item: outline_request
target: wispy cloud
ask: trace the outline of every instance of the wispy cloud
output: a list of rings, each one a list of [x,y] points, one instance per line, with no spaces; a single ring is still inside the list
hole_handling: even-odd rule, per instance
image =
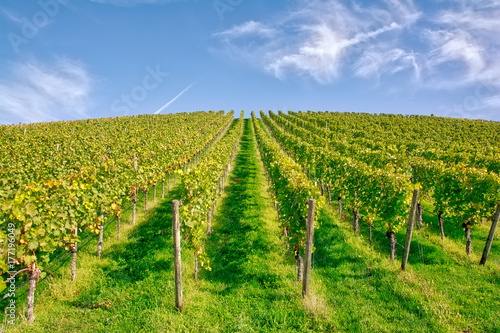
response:
[[[34,60],[24,63],[14,63],[8,78],[0,80],[0,123],[34,122],[82,118],[87,117],[86,110],[93,84],[93,80],[84,65],[79,62],[65,58],[59,58],[51,64],[44,64]]]
[[[349,38],[345,38],[326,24],[311,27],[311,38],[312,42],[307,42],[299,47],[297,51],[283,56],[276,59],[265,68],[279,77],[283,77],[285,71],[289,69],[302,73],[308,74],[317,81],[321,83],[328,83],[338,76],[339,71],[342,67],[342,61],[349,49],[359,44],[367,41],[385,32],[398,28],[399,26],[394,22],[389,25],[385,26],[373,31],[359,33]]]
[[[270,37],[274,35],[275,31],[272,27],[269,27],[264,24],[260,22],[253,21],[249,21],[239,25],[235,26],[229,29],[215,34],[217,36],[229,38],[236,38],[244,36],[253,35],[259,35],[267,37]]]
[[[444,10],[437,14],[434,22],[441,28],[427,31],[426,37],[432,49],[425,56],[428,64],[429,74],[432,84],[439,87],[450,88],[467,86],[486,81],[490,84],[500,85],[500,40],[497,35],[500,30],[500,1],[479,1],[472,3],[464,3],[457,9]]]
[[[387,91],[399,90],[404,83],[412,90],[448,90],[456,92],[457,100],[463,99],[466,106],[473,97],[475,110],[500,107],[500,39],[498,35],[500,28],[500,1],[496,0],[442,0],[432,6],[419,6],[412,0],[380,0],[368,3],[356,1],[315,0],[309,1],[302,0],[294,10],[268,21],[249,21],[214,34],[219,41],[219,52],[239,62],[244,62],[281,80],[293,77],[303,78],[322,84],[326,84],[349,77],[355,77],[383,84]],[[488,87],[487,93],[477,93],[478,87]]]
[[[359,59],[353,66],[355,75],[364,78],[379,78],[384,75],[390,75],[412,68],[416,80],[420,79],[420,67],[414,54],[398,48],[395,48],[386,50],[374,48],[369,48],[364,51]]]
[[[353,64],[353,59],[362,59],[364,50],[379,43],[386,45],[388,40],[397,40],[401,31],[418,20],[421,14],[415,8],[412,1],[386,0],[380,6],[362,7],[353,2],[349,5],[334,1],[316,1],[302,2],[303,6],[291,12],[285,17],[270,23],[250,21],[215,34],[220,39],[226,53],[237,59],[244,59],[248,62],[261,68],[282,80],[290,75],[297,75],[312,79],[325,85],[338,78],[343,69]],[[409,68],[414,65],[403,59],[402,63]],[[366,71],[359,69],[356,73],[366,77]],[[374,72],[381,73],[387,66],[382,66]],[[362,64],[358,64],[358,68],[368,68]],[[256,40],[255,36],[269,37]],[[402,49],[394,46],[394,50]],[[371,61],[371,66],[377,65]]]

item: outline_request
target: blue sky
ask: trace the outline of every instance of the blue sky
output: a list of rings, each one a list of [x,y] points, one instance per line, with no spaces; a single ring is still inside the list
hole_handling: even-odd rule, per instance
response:
[[[119,116],[131,114],[188,112],[202,110],[245,110],[248,117],[252,110],[319,110],[380,113],[427,114],[455,117],[500,120],[500,0],[460,1],[456,0],[413,1],[409,0],[358,1],[308,0],[44,0],[36,1],[2,0],[0,9],[0,124]]]

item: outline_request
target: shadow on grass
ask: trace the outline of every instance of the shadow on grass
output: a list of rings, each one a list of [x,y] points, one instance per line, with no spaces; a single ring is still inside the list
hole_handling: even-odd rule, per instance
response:
[[[165,194],[165,200],[155,207],[148,210],[142,221],[130,231],[125,242],[118,242],[104,249],[102,257],[109,260],[101,267],[102,275],[106,277],[108,287],[113,287],[122,289],[133,288],[135,283],[146,279],[152,274],[163,272],[167,275],[173,270],[172,237],[171,225],[172,221],[171,202],[180,196],[178,185],[171,191]],[[74,306],[82,308],[92,308],[101,293],[100,286],[96,286],[81,295],[70,304]],[[115,228],[108,228],[105,232],[105,237],[116,237]],[[122,221],[122,225],[130,222]]]
[[[329,290],[330,302],[334,303],[341,307],[356,307],[362,304],[373,309],[373,315],[385,317],[389,313],[396,313],[399,318],[427,317],[421,324],[425,327],[434,325],[435,321],[430,314],[424,314],[421,309],[421,300],[418,296],[405,294],[399,291],[399,283],[394,272],[361,255],[359,250],[348,244],[346,240],[351,237],[359,237],[359,235],[348,235],[345,230],[337,225],[333,220],[328,211],[323,211],[318,217],[322,225],[315,233],[314,269]],[[348,314],[343,318],[345,327],[353,331],[366,330],[359,322],[364,316],[354,312]],[[389,257],[389,247],[387,238],[383,235],[374,235],[372,248],[376,251],[386,252]],[[385,245],[387,245],[387,251],[382,251]],[[349,223],[344,220],[339,223]],[[398,261],[393,265],[400,265]]]
[[[129,242],[124,246],[121,244],[116,244],[108,249],[107,256],[115,262],[118,263],[118,267],[113,266],[104,268],[104,273],[114,280],[125,282],[133,282],[145,279],[151,273],[163,271],[169,271],[173,269],[172,232],[172,215],[171,204],[172,200],[178,199],[181,194],[178,186],[165,195],[165,200],[153,209],[149,209],[143,221],[138,225],[129,233],[128,238]],[[154,257],[158,253],[163,253],[167,254],[168,260],[159,260]]]

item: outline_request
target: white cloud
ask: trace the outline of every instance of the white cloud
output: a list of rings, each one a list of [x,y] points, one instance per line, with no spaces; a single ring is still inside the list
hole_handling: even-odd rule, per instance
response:
[[[387,40],[397,40],[401,31],[418,20],[421,14],[416,10],[412,1],[385,0],[381,6],[361,7],[355,3],[348,5],[332,0],[328,1],[304,1],[299,9],[268,23],[250,21],[216,34],[224,46],[224,52],[236,60],[245,61],[272,74],[279,79],[283,79],[290,75],[297,75],[308,78],[323,84],[330,83],[341,75],[343,69],[351,66],[357,58],[362,56],[365,49],[379,43],[387,44]],[[255,39],[255,35],[270,38]],[[402,49],[394,46],[393,49]]]
[[[417,81],[420,77],[420,67],[417,62],[416,56],[412,53],[398,48],[385,50],[382,49],[370,48],[364,52],[357,62],[353,66],[355,75],[364,78],[374,78],[379,79],[381,76],[394,74],[406,70],[413,70],[414,77]]]
[[[326,83],[330,82],[337,77],[342,66],[342,61],[346,53],[349,49],[358,44],[369,40],[385,32],[398,28],[397,24],[393,22],[389,25],[373,31],[359,33],[349,38],[343,37],[341,33],[324,24],[310,27],[310,41],[303,43],[296,52],[282,56],[269,64],[266,68],[278,77],[283,77],[283,73],[288,69],[294,70],[300,73],[304,73],[309,75],[317,81],[321,83]]]
[[[422,14],[415,6],[412,0],[384,0],[387,6],[387,10],[393,18],[397,20],[402,26],[409,26],[413,24],[418,21]]]
[[[489,112],[491,108],[500,107],[500,39],[500,0],[494,0],[441,0],[432,6],[422,5],[421,9],[411,0],[382,0],[371,2],[323,0],[298,0],[298,6],[295,10],[266,21],[250,21],[216,34],[222,46],[218,51],[236,61],[247,63],[282,80],[297,77],[325,84],[348,77],[358,77],[384,86],[385,92],[399,90],[406,84],[411,90],[450,90],[465,109],[469,101],[474,99],[474,112]],[[487,93],[477,95],[475,89],[488,86]],[[461,103],[462,94],[468,97],[467,103]]]
[[[482,46],[476,42],[474,38],[468,33],[462,30],[458,30],[454,31],[429,31],[429,40],[435,48],[430,53],[428,59],[430,67],[434,67],[456,61],[462,62],[465,66],[469,75],[475,75],[482,71],[485,67],[484,50]]]
[[[460,1],[459,8],[443,10],[437,13],[433,22],[439,29],[428,28],[426,35],[430,48],[429,52],[423,55],[427,64],[427,85],[432,88],[452,89],[466,87],[473,88],[485,82],[489,85],[500,88],[500,40],[498,36],[500,29],[500,1],[485,1],[468,2]],[[496,101],[497,97],[490,100]],[[488,102],[487,104],[496,104]]]
[[[275,30],[259,22],[249,21],[242,24],[221,32],[214,34],[217,36],[221,36],[229,38],[236,38],[244,36],[253,35],[268,37],[275,35]]]
[[[0,80],[0,123],[34,122],[83,118],[87,117],[86,110],[92,88],[93,79],[81,63],[64,58],[60,58],[50,65],[44,64],[34,61],[13,64],[10,78]]]

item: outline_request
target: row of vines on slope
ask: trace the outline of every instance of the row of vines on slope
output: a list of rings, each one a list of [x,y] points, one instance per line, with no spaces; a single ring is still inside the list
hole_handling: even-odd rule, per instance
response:
[[[135,208],[138,189],[147,192],[148,186],[163,182],[173,172],[190,161],[197,159],[232,120],[235,112],[226,113],[220,112],[199,112],[188,114],[136,116],[127,117],[0,127],[0,141],[4,149],[0,156],[0,201],[0,245],[2,259],[0,272],[4,278],[8,274],[28,273],[30,282],[29,296],[33,294],[37,279],[50,260],[50,255],[57,249],[63,248],[75,250],[82,231],[99,232],[98,253],[102,252],[102,233],[105,214],[120,216],[123,203],[131,200]],[[32,304],[28,304],[28,318],[34,320]],[[4,280],[1,287],[5,288]]]
[[[234,158],[236,150],[243,132],[244,118],[244,111],[242,111],[239,118],[222,138],[211,148],[207,154],[202,157],[197,165],[182,172],[182,182],[181,187],[182,205],[180,208],[180,219],[182,223],[182,230],[183,238],[186,239],[189,247],[194,253],[194,262],[195,280],[197,280],[198,274],[198,259],[201,265],[210,271],[210,261],[205,252],[204,243],[207,237],[211,232],[211,221],[216,209],[217,198],[221,195],[231,167],[231,163]]]
[[[497,135],[498,123],[484,122],[421,116],[409,117],[390,115],[379,116],[362,114],[316,113],[290,112],[290,116],[280,112],[277,116],[270,111],[270,117],[288,132],[296,135],[299,140],[306,140],[319,149],[323,149],[350,157],[378,169],[393,168],[426,194],[432,197],[435,212],[440,218],[442,235],[442,214],[458,221],[465,231],[467,239],[467,254],[471,252],[470,241],[470,230],[473,225],[484,218],[490,218],[500,200],[500,178],[497,172],[498,159],[492,159],[491,153],[498,150],[497,144],[478,130]],[[464,129],[471,137],[472,143],[456,142],[462,134],[455,133],[455,129]],[[366,125],[360,127],[359,122]],[[374,122],[373,126],[367,125]]]
[[[378,168],[356,160],[355,157],[345,156],[339,152],[326,149],[321,145],[316,146],[301,139],[299,135],[294,135],[294,126],[289,127],[290,133],[285,131],[263,112],[261,112],[261,117],[281,146],[294,157],[297,161],[313,174],[325,186],[324,181],[331,198],[331,193],[336,195],[339,201],[339,212],[342,203],[353,210],[353,228],[356,233],[359,227],[359,217],[364,216],[369,225],[383,224],[386,228],[388,237],[394,242],[395,232],[405,223],[408,216],[411,200],[412,188],[408,177],[399,172],[398,168],[389,164],[384,168]]]
[[[287,243],[292,249],[298,262],[298,279],[301,279],[303,264],[302,254],[304,253],[304,248],[306,237],[307,227],[306,222],[308,214],[308,200],[312,198],[316,199],[316,210],[320,210],[324,204],[324,200],[314,185],[302,171],[301,166],[292,159],[282,152],[279,146],[266,131],[261,123],[256,117],[253,111],[252,116],[253,125],[261,158],[263,162],[268,176],[271,182],[271,187],[276,199],[279,210],[280,222],[283,228]]]

